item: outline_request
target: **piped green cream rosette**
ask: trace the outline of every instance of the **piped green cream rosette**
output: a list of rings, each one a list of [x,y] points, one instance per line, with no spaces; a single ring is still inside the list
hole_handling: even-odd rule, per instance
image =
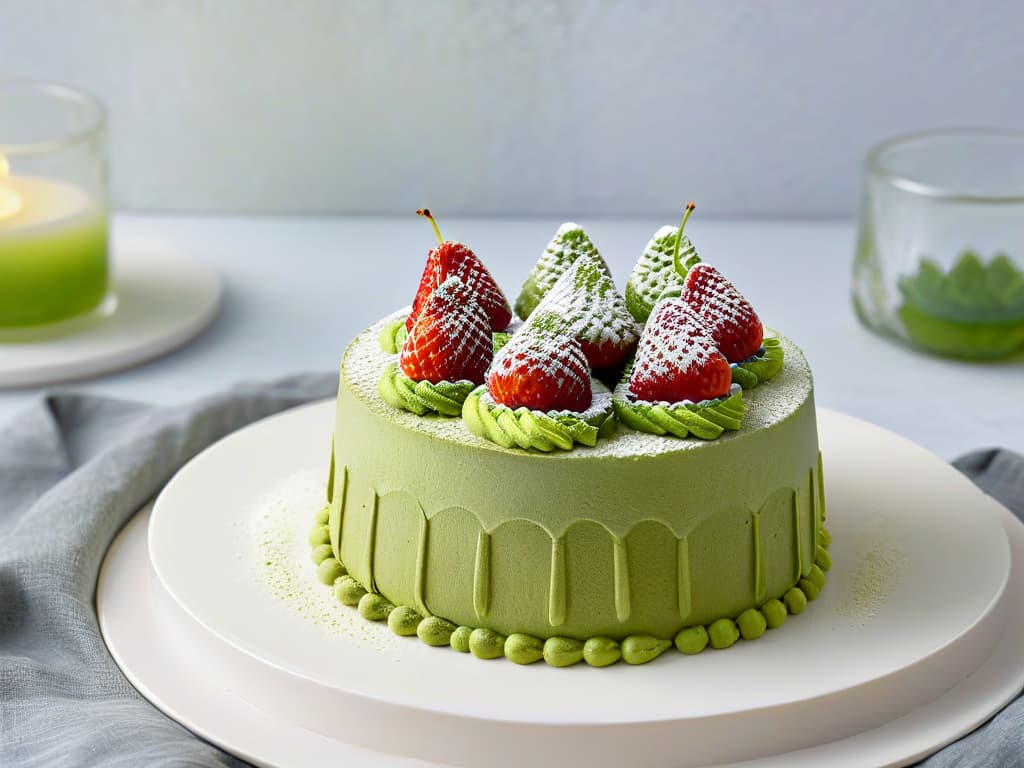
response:
[[[631,429],[656,435],[671,435],[682,438],[691,436],[707,440],[718,439],[726,430],[740,430],[745,409],[741,386],[734,383],[726,396],[694,403],[689,401],[675,403],[642,401],[637,399],[628,386],[629,374],[628,368],[622,380],[613,393],[612,402],[617,419]]]
[[[761,349],[757,354],[746,360],[735,364],[731,364],[733,383],[737,384],[744,389],[751,389],[761,382],[769,380],[777,374],[783,366],[784,354],[780,341],[777,337],[764,337]]]
[[[406,316],[405,315],[385,323],[378,335],[378,340],[381,350],[389,354],[397,354],[401,349],[407,336],[406,321]]]
[[[465,381],[432,383],[428,381],[414,381],[404,374],[396,364],[392,363],[387,366],[378,382],[378,392],[385,401],[393,407],[420,415],[435,413],[445,416],[454,417],[462,414],[463,404],[476,386],[472,381]]]
[[[547,413],[523,407],[513,409],[494,401],[484,385],[475,388],[466,398],[462,408],[462,418],[471,432],[502,447],[549,452],[556,450],[570,450],[577,444],[593,447],[599,438],[611,434],[616,427],[611,392],[598,381],[592,380],[593,395],[591,405],[585,412],[555,411]]]

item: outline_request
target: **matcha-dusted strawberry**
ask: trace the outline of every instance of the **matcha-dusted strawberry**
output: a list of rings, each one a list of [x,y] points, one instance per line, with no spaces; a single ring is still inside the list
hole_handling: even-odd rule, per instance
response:
[[[523,328],[496,355],[487,376],[487,388],[494,401],[512,408],[524,407],[543,412],[563,410],[582,412],[591,406],[592,394],[589,366],[578,341],[567,335],[551,333],[535,333]]]
[[[604,262],[586,255],[580,255],[555,283],[527,320],[526,327],[538,332],[567,334],[578,340],[591,367],[597,371],[621,366],[636,348],[641,329],[627,309],[625,300],[616,288]]]
[[[640,324],[646,322],[654,306],[665,291],[673,287],[681,287],[686,265],[697,261],[696,249],[688,237],[682,233],[688,219],[695,207],[692,202],[687,204],[681,223],[678,228],[665,225],[654,234],[634,268],[626,284],[625,298],[628,309]]]
[[[463,244],[443,239],[437,224],[429,210],[421,209],[416,212],[429,219],[439,243],[438,247],[430,251],[410,313],[406,321],[407,330],[411,330],[421,310],[433,291],[451,276],[456,276],[470,289],[479,305],[486,313],[491,331],[504,331],[512,321],[512,312],[507,300],[488,270],[475,254]]]
[[[761,348],[764,334],[762,324],[750,303],[715,267],[704,263],[698,263],[690,268],[685,277],[681,297],[698,315],[714,340],[716,345],[730,363],[740,363],[755,355]]]
[[[649,318],[639,342],[629,381],[629,389],[637,398],[645,401],[674,403],[686,400],[698,402],[726,395],[730,390],[732,375],[730,365],[704,327],[701,319],[686,302],[679,298],[667,298],[658,303]]]
[[[525,320],[568,268],[582,255],[588,256],[598,262],[609,277],[611,273],[597,249],[579,224],[568,222],[561,225],[528,276],[515,303],[515,311],[520,318]]]
[[[406,376],[415,381],[428,381],[435,384],[445,381],[452,382],[467,380],[482,385],[493,358],[492,338],[487,315],[476,299],[474,292],[456,276],[451,276],[433,291],[422,307],[400,351],[399,364]]]

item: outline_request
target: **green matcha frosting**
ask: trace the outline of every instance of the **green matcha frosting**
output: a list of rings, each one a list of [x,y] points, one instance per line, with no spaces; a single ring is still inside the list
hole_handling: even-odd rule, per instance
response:
[[[571,637],[554,636],[543,639],[524,633],[513,633],[505,636],[487,627],[458,626],[438,616],[424,616],[409,606],[393,604],[377,592],[367,590],[352,576],[345,574],[345,567],[332,557],[325,557],[320,564],[334,563],[342,574],[333,581],[333,590],[337,599],[344,604],[355,607],[364,618],[373,621],[386,621],[391,631],[400,636],[416,636],[426,645],[436,647],[448,646],[457,651],[471,654],[481,659],[496,659],[503,656],[515,664],[527,665],[542,660],[553,667],[568,667],[583,661],[594,667],[606,667],[621,660],[630,665],[645,664],[655,659],[674,645],[682,653],[688,655],[700,653],[709,645],[717,649],[728,648],[741,639],[750,641],[783,624],[788,614],[800,614],[806,607],[808,601],[816,598],[825,584],[825,572],[831,565],[826,548],[831,538],[822,526],[813,564],[805,577],[785,592],[782,600],[774,598],[767,601],[759,608],[747,608],[734,619],[724,617],[703,625],[697,625],[681,629],[672,640],[651,635],[630,634],[620,642],[606,636],[593,637],[585,641]]]
[[[625,296],[627,308],[639,323],[644,324],[658,300],[671,288],[681,289],[684,277],[676,270],[674,259],[676,244],[680,231],[679,227],[665,226],[657,231],[647,245],[631,273],[626,285]],[[683,235],[679,247],[679,261],[688,268],[700,260],[689,236]]]
[[[402,372],[397,365],[392,363],[385,368],[378,383],[378,392],[386,402],[394,407],[420,415],[435,413],[445,416],[460,416],[466,398],[476,385],[469,381],[447,382],[434,383],[427,381],[413,381]]]
[[[406,323],[406,316],[394,319],[384,324],[378,336],[378,341],[382,350],[389,354],[397,354],[401,349],[407,336]]]
[[[613,418],[611,398],[606,388],[595,380],[592,406],[584,413],[558,412],[546,413],[522,407],[513,409],[495,402],[490,396],[485,385],[476,388],[466,398],[462,408],[463,421],[471,432],[503,447],[548,452],[555,450],[571,450],[575,444],[593,447],[603,432],[611,428],[607,421]]]
[[[733,382],[740,385],[744,389],[751,389],[759,383],[771,379],[783,368],[784,352],[778,338],[774,337],[765,337],[762,342],[763,353],[750,359],[731,366]]]
[[[562,274],[582,255],[589,256],[601,265],[605,274],[610,278],[611,273],[597,249],[581,227],[577,224],[569,222],[561,225],[527,278],[515,303],[516,314],[524,320],[529,316]]]
[[[628,388],[628,370],[622,381],[616,388],[612,400],[617,418],[625,425],[635,430],[658,435],[671,435],[684,438],[690,436],[708,440],[717,439],[725,430],[738,430],[742,425],[744,406],[741,389],[736,384],[727,396],[699,403],[686,402],[673,404],[637,401]]]

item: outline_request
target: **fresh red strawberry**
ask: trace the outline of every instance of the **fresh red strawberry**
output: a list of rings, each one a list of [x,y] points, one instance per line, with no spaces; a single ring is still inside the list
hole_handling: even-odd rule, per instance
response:
[[[700,262],[688,271],[681,294],[682,299],[698,314],[720,350],[729,362],[738,363],[748,359],[759,351],[763,341],[763,326],[752,306],[734,286],[715,267]]]
[[[458,277],[451,276],[434,290],[424,304],[400,351],[399,362],[402,371],[412,380],[433,382],[469,380],[476,384],[482,384],[493,357],[492,337],[486,313],[476,301],[474,294]]]
[[[496,355],[487,376],[488,390],[494,400],[511,408],[525,407],[541,411],[565,410],[578,412],[585,411],[591,404],[592,395],[589,365],[578,341],[570,336],[559,334],[540,334],[521,332],[516,334]]]
[[[692,308],[680,298],[668,298],[656,304],[641,335],[629,382],[629,388],[638,399],[655,402],[662,401],[673,403],[685,400],[697,402],[722,396],[729,392],[732,377],[729,363],[716,347],[715,343]]]
[[[456,276],[473,292],[477,302],[486,313],[491,331],[504,331],[512,320],[512,310],[506,298],[485,266],[469,248],[459,242],[442,240],[439,230],[429,210],[423,209],[416,212],[430,219],[440,244],[430,251],[410,313],[406,321],[406,330],[411,330],[422,308],[433,291],[449,277]]]

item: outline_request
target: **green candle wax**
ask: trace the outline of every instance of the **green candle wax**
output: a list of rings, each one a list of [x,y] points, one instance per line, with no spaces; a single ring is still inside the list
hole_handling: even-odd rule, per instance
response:
[[[108,290],[108,230],[106,209],[91,199],[83,190],[59,181],[35,177],[0,177],[0,184],[8,198],[15,194],[19,204],[0,218],[0,327],[24,327],[56,322],[90,311],[103,302]]]

